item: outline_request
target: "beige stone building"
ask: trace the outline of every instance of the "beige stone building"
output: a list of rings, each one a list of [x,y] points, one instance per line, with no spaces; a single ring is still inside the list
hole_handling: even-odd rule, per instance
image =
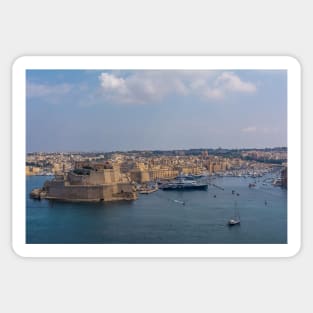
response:
[[[125,175],[121,174],[120,169],[108,163],[103,164],[99,163],[80,162],[80,163],[75,164],[75,169],[64,175],[55,177],[52,181],[47,181],[44,186],[43,190],[47,199],[53,199],[73,201],[105,201],[128,200],[135,200],[137,196],[134,186],[130,183]]]
[[[142,183],[149,182],[151,180],[149,171],[147,170],[136,169],[131,171],[130,172],[130,177],[131,181],[137,182],[138,183]]]
[[[31,166],[26,166],[26,176],[36,175],[41,174],[39,173],[43,170],[39,167]]]

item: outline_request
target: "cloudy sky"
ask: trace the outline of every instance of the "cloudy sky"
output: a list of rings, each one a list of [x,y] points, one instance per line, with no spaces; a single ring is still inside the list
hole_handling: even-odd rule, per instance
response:
[[[47,152],[58,151],[103,151],[159,149],[218,148],[261,148],[287,145],[287,71],[239,70],[202,71],[142,70],[135,71],[131,70],[27,70],[27,152],[43,151]]]

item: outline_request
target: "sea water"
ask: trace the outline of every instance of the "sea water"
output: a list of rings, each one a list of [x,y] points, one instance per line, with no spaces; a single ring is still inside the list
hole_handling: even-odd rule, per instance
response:
[[[213,179],[207,190],[173,191],[166,191],[160,190],[150,194],[139,194],[138,200],[132,201],[85,203],[80,203],[30,199],[29,194],[33,188],[40,188],[48,178],[47,176],[31,176],[26,178],[26,243],[75,243],[79,244],[98,243],[146,243],[198,243],[227,244],[234,243],[247,244],[258,243],[262,244],[287,243],[287,190],[271,185],[269,176],[258,178],[256,187],[252,188],[247,187],[256,179],[239,177],[218,177]],[[236,206],[241,218],[241,225],[228,226],[228,220],[233,217]],[[212,185],[221,186],[223,190]]]

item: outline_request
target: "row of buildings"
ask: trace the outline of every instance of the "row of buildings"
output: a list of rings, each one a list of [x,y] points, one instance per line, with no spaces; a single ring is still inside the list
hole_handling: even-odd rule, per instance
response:
[[[232,171],[236,172],[245,171],[261,171],[269,167],[269,164],[255,161],[238,158],[230,158],[218,156],[210,156],[206,151],[198,155],[173,155],[169,156],[159,155],[146,155],[126,153],[122,154],[117,153],[111,155],[110,160],[101,155],[67,154],[34,154],[27,156],[26,175],[54,174],[54,178],[46,182],[42,188],[33,191],[32,195],[37,198],[58,199],[74,201],[100,201],[133,200],[137,198],[135,183],[140,184],[152,181],[171,179],[181,174],[191,174],[196,175],[204,173],[208,175],[220,174]],[[282,181],[287,184],[287,171],[285,175]]]
[[[210,155],[205,151],[197,155],[175,155],[171,156],[157,155],[148,155],[145,153],[114,153],[108,158],[100,154],[81,154],[57,153],[45,154],[43,153],[27,155],[26,170],[26,175],[62,175],[71,171],[79,166],[83,166],[84,162],[104,164],[107,161],[114,165],[115,168],[119,168],[120,172],[131,181],[142,182],[173,178],[181,173],[186,174],[200,174],[205,173],[209,175],[235,170],[241,170],[245,169],[255,171],[268,167],[270,165],[253,160],[247,160],[243,158],[232,158]]]

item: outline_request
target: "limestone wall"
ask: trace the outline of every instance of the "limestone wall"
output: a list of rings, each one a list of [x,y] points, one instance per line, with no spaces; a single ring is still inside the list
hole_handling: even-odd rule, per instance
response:
[[[69,172],[67,177],[69,184],[74,185],[84,185],[88,184],[88,177],[90,176],[84,175],[78,175],[74,173],[70,172]]]
[[[89,185],[96,185],[103,184],[105,183],[104,172],[103,170],[99,170],[97,171],[92,171],[88,177],[88,179],[87,180]]]
[[[119,168],[97,168],[93,170],[83,169],[81,175],[70,171],[65,178],[59,179],[55,179],[46,183],[44,189],[47,193],[46,198],[53,199],[76,201],[103,201],[126,200],[136,199],[137,195],[132,186],[129,182],[123,182],[123,180]]]
[[[130,172],[130,176],[131,180],[136,182],[139,183],[149,182],[151,179],[150,180],[150,175],[148,171],[136,170],[134,170]]]
[[[117,169],[102,169],[98,170],[90,171],[90,175],[78,175],[72,172],[68,173],[68,181],[70,185],[89,185],[110,184],[116,183],[120,181],[121,181],[121,175],[119,170]]]
[[[133,191],[133,186],[131,184],[127,183],[120,183],[116,185],[116,192],[120,193],[121,192],[133,192],[134,190]]]
[[[47,186],[47,194],[46,198],[50,199],[54,199],[74,201],[103,201],[126,200],[136,199],[136,194],[129,183],[125,183],[106,185],[66,185],[61,181],[51,181]]]

